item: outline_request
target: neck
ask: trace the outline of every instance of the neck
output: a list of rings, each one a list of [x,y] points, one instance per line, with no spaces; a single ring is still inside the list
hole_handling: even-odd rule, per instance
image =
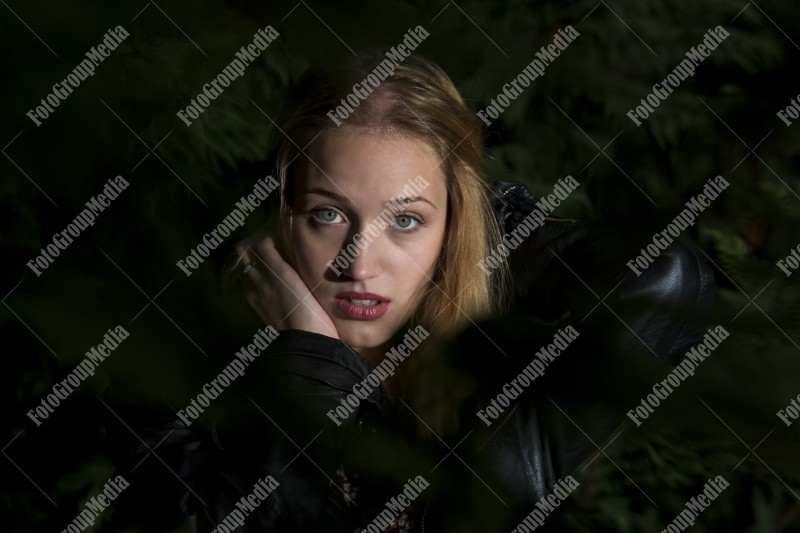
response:
[[[388,341],[382,345],[370,348],[364,348],[359,351],[359,356],[369,362],[373,367],[377,367],[385,358],[386,352],[390,350],[392,345],[391,341]],[[394,399],[401,393],[402,373],[398,367],[393,376],[391,376],[384,381],[384,387],[390,399]]]
[[[359,352],[359,356],[364,359],[370,363],[374,366],[376,366],[384,359],[386,351],[388,350],[388,343],[382,345],[374,347],[368,348],[362,348]]]

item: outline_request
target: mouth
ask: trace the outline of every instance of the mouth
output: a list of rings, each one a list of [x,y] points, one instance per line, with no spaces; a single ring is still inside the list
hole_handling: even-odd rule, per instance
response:
[[[388,310],[390,299],[371,293],[361,293],[349,291],[336,295],[336,301],[337,305],[344,315],[355,320],[374,320],[384,315]]]

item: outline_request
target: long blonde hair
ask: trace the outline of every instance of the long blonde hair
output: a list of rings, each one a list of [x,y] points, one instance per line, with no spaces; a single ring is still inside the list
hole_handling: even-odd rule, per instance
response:
[[[443,162],[449,201],[447,231],[435,273],[409,326],[421,325],[435,336],[449,337],[473,321],[478,321],[505,308],[509,292],[507,268],[505,264],[488,275],[477,266],[501,240],[502,236],[489,200],[490,188],[483,175],[483,124],[467,105],[446,73],[433,63],[416,55],[411,55],[398,65],[344,121],[338,128],[367,127],[382,132],[404,135],[429,145]],[[293,191],[292,184],[301,151],[320,134],[337,126],[327,114],[352,92],[355,84],[362,83],[384,57],[371,52],[341,67],[310,73],[301,80],[292,94],[295,101],[287,106],[288,112],[278,133],[277,172],[281,188],[278,246],[291,265],[297,267],[291,246],[291,210]]]

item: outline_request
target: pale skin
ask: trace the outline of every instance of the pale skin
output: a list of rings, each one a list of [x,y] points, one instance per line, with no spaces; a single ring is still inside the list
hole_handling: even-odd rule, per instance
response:
[[[296,254],[297,270],[293,269],[278,252],[271,235],[237,248],[243,262],[255,261],[257,265],[244,276],[244,292],[247,302],[264,323],[272,325],[278,330],[299,329],[341,339],[360,356],[377,365],[391,346],[391,339],[403,326],[420,303],[424,289],[431,283],[447,230],[448,194],[444,169],[432,148],[419,141],[400,135],[383,133],[361,127],[325,131],[305,152],[310,160],[301,162],[295,175],[295,193],[292,206],[292,247]],[[391,214],[391,222],[338,274],[327,265],[382,212],[387,212],[386,202],[397,197],[419,175],[429,184],[405,204],[400,212]],[[375,320],[357,320],[344,313],[336,303],[336,296],[345,291],[370,292],[390,300],[387,312]]]

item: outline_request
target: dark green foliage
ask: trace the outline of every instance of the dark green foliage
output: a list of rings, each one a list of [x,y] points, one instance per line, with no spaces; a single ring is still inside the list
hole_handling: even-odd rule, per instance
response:
[[[271,172],[271,141],[282,134],[271,123],[283,110],[288,88],[311,63],[339,60],[370,45],[394,46],[408,29],[421,23],[431,34],[417,51],[442,65],[475,110],[483,108],[565,24],[572,24],[581,35],[487,130],[487,174],[493,179],[524,181],[537,194],[547,194],[555,181],[571,173],[582,185],[557,212],[560,216],[610,219],[631,227],[631,239],[644,240],[666,226],[708,179],[721,174],[731,185],[682,237],[699,246],[713,263],[720,292],[711,322],[724,325],[732,335],[640,429],[626,419],[622,436],[575,476],[582,485],[553,519],[568,531],[661,531],[710,478],[723,473],[732,486],[702,514],[694,531],[800,531],[800,463],[797,458],[799,424],[788,428],[774,415],[800,393],[800,273],[787,278],[775,264],[800,243],[800,123],[787,127],[775,114],[800,93],[800,14],[793,2],[728,0],[637,2],[486,2],[463,0],[456,4],[429,1],[337,4],[280,2],[180,2],[140,5],[136,3],[9,3],[1,7],[4,97],[0,195],[5,273],[3,335],[5,412],[2,446],[17,466],[4,457],[0,503],[10,531],[62,530],[113,471],[102,451],[101,425],[115,420],[97,397],[111,380],[125,378],[152,399],[165,392],[184,399],[228,361],[252,326],[236,295],[221,291],[222,267],[236,240],[265,222],[268,213],[258,212],[189,278],[175,266],[260,178]],[[39,428],[26,415],[108,330],[123,323],[132,337]],[[282,34],[189,128],[175,116],[267,23]],[[38,128],[25,115],[118,23],[132,35]],[[38,278],[25,265],[118,173],[132,185]],[[731,34],[639,128],[625,116],[717,24]],[[10,11],[9,7],[59,55],[57,59]]]

